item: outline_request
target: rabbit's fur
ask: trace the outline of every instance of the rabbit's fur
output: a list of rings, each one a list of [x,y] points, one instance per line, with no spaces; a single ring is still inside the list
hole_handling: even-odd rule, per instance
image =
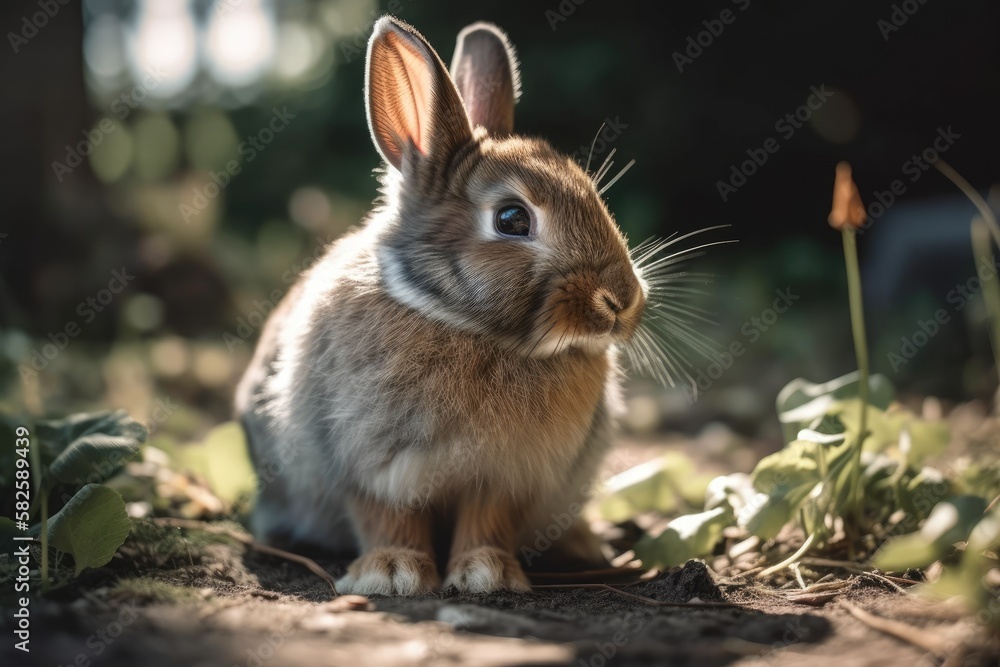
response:
[[[252,526],[259,539],[361,553],[338,584],[341,591],[416,595],[446,584],[468,591],[529,588],[518,555],[530,563],[542,550],[545,569],[605,562],[596,539],[579,516],[579,509],[610,441],[620,382],[614,344],[628,339],[640,320],[647,289],[631,262],[627,245],[586,172],[544,142],[511,135],[518,85],[515,56],[504,35],[490,24],[474,24],[461,32],[451,74],[415,29],[393,18],[379,19],[369,45],[366,94],[371,133],[387,164],[382,201],[364,226],[333,244],[270,317],[253,360],[238,389],[236,403],[261,480]],[[494,226],[497,209],[514,203],[531,214],[531,232],[526,236],[503,236]]]

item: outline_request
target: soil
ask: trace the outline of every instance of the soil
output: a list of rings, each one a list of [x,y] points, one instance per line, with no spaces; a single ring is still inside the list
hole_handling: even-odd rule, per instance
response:
[[[143,554],[125,547],[112,565],[31,607],[31,656],[26,656],[6,641],[1,653],[3,665],[209,666],[276,667],[287,665],[345,666],[462,665],[571,665],[575,666],[636,665],[905,665],[942,664],[925,651],[865,626],[849,614],[841,599],[881,616],[894,617],[937,636],[960,638],[975,630],[956,610],[929,609],[924,603],[869,574],[850,577],[835,596],[823,606],[808,606],[785,599],[784,592],[764,589],[743,581],[720,581],[698,560],[644,582],[612,588],[539,588],[531,594],[500,593],[477,595],[442,594],[415,598],[335,596],[328,584],[298,564],[245,550],[238,543],[225,541],[204,546],[185,563],[182,558],[146,571]],[[995,664],[976,656],[954,654],[950,664]],[[335,576],[343,571],[343,562],[317,561]],[[701,607],[661,603],[708,603]]]
[[[754,580],[752,571],[723,578],[698,560],[636,584],[535,589],[531,594],[462,595],[452,592],[414,598],[336,596],[327,582],[297,563],[248,549],[238,539],[139,521],[112,562],[31,603],[31,654],[15,650],[9,587],[0,592],[5,641],[0,646],[0,666],[57,665],[124,667],[229,667],[447,665],[451,666],[560,665],[603,667],[611,665],[744,666],[997,665],[995,646],[986,650],[980,625],[960,609],[908,593],[908,582],[831,567],[817,569],[825,590],[815,596],[795,596],[800,587],[790,576],[763,585]],[[765,443],[744,441],[719,428],[707,429],[695,442],[657,443],[629,442],[609,463],[608,475],[670,450],[690,451],[700,471],[714,474],[748,467],[767,451]],[[904,642],[857,618],[858,609],[901,623],[914,635]],[[343,573],[346,563],[312,554],[316,562],[335,577]],[[734,452],[751,452],[734,467]],[[937,643],[934,653],[914,644]]]

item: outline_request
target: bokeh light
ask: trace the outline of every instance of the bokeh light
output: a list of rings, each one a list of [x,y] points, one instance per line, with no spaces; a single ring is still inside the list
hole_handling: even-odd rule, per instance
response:
[[[151,75],[156,76],[156,82],[146,87],[148,94],[153,98],[167,99],[179,93],[189,86],[197,74],[198,52],[195,21],[191,8],[191,0],[138,0],[138,4],[135,23],[128,35],[129,65],[134,82],[142,82]]]
[[[257,82],[272,60],[275,46],[275,33],[273,11],[267,0],[243,0],[237,4],[226,0],[218,0],[210,11],[205,39],[206,65],[213,78],[219,83],[234,87],[246,86]]]
[[[134,143],[129,129],[120,122],[112,120],[115,129],[104,136],[102,141],[95,145],[89,157],[90,165],[97,178],[106,184],[114,183],[124,175],[131,163],[134,152]]]
[[[84,35],[84,59],[90,73],[97,78],[103,84],[110,83],[121,78],[125,70],[125,39],[124,27],[118,16],[107,13],[101,15],[91,23]]]
[[[168,115],[160,112],[142,115],[136,122],[133,128],[133,134],[135,146],[135,168],[138,178],[147,181],[156,181],[167,177],[177,168],[180,151],[179,133]]]
[[[237,158],[237,149],[238,139],[232,124],[226,114],[218,110],[208,109],[194,114],[190,119],[185,129],[185,150],[189,161],[193,166],[203,169],[216,169],[225,165],[227,161]]]

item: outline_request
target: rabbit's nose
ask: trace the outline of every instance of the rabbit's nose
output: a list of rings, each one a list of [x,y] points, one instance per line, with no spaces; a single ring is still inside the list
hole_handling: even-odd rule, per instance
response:
[[[616,314],[620,312],[623,308],[616,299],[606,292],[603,292],[601,295],[603,299],[605,304],[612,312]]]
[[[605,268],[601,273],[600,277],[608,307],[615,314],[629,310],[641,299],[642,293],[641,285],[630,264],[615,264]]]

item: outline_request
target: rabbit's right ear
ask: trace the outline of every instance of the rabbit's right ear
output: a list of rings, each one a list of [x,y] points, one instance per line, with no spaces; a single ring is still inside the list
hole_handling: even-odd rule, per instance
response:
[[[486,22],[478,22],[468,26],[459,33],[451,67],[451,75],[461,95],[472,123],[484,127],[492,135],[506,135],[514,133],[514,107],[520,92],[518,65],[514,50],[506,36],[497,26]]]
[[[377,148],[387,162],[402,172],[405,162],[430,157],[444,162],[459,146],[472,140],[471,125],[458,93],[441,59],[422,36],[411,26],[389,15],[378,20],[368,46],[366,80],[366,100],[369,128]]]

